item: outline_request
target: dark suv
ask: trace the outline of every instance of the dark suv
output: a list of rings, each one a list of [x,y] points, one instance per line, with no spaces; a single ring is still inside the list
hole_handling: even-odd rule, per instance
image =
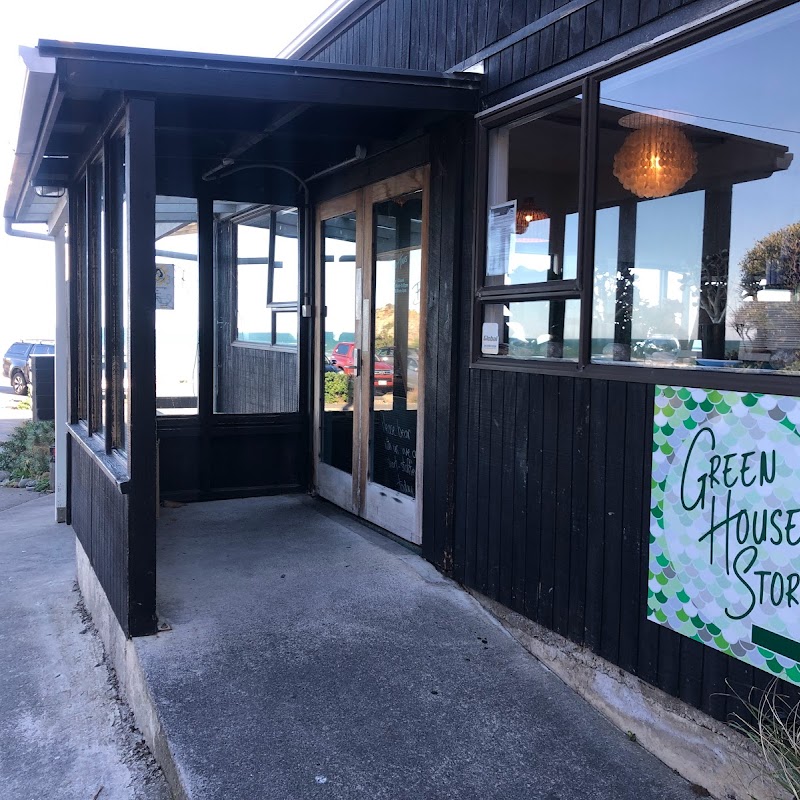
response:
[[[15,393],[19,395],[27,395],[30,378],[28,360],[29,356],[34,355],[54,354],[55,346],[52,340],[36,340],[26,341],[17,341],[9,347],[3,358],[3,375],[8,378]]]

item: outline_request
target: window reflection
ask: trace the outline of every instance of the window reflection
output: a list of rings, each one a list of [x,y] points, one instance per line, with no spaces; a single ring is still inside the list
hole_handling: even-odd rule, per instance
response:
[[[498,338],[497,349],[495,354],[493,337],[488,347],[483,348],[487,355],[505,356],[520,359],[561,359],[575,362],[578,357],[579,325],[579,300],[545,300],[485,304],[483,323],[497,324],[497,328],[484,329],[493,336],[496,329]]]
[[[498,243],[490,235],[487,242],[486,286],[529,284],[575,278],[577,273],[578,204],[581,116],[581,100],[580,95],[557,105],[545,114],[491,131],[491,149],[489,207],[514,202],[514,217],[507,258],[501,266],[497,261]]]
[[[691,367],[800,371],[800,168],[792,155],[800,150],[800,87],[788,77],[796,70],[795,43],[800,32],[800,10],[793,7],[601,83],[592,342],[593,360]]]

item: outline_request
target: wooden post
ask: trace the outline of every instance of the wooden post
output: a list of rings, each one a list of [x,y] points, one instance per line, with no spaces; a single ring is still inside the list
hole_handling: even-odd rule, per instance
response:
[[[125,169],[128,261],[129,265],[129,413],[128,467],[130,476],[128,527],[128,634],[133,636],[154,633],[156,629],[156,477],[157,463],[156,440],[155,366],[155,103],[151,99],[131,98],[127,104],[125,141],[126,149]]]

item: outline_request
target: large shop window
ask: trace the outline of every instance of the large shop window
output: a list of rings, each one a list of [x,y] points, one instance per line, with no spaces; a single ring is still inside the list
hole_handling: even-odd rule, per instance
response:
[[[497,323],[497,348],[484,324],[481,351],[486,357],[557,359],[576,358],[580,363],[719,370],[747,373],[800,373],[800,161],[800,83],[793,79],[799,69],[800,9],[796,4],[628,71],[602,74],[584,81],[584,122],[581,128],[578,98],[538,110],[538,115],[489,130],[489,173],[485,276],[478,293],[483,323]],[[580,335],[569,303],[583,304]],[[544,284],[544,294],[533,296],[531,284]]]

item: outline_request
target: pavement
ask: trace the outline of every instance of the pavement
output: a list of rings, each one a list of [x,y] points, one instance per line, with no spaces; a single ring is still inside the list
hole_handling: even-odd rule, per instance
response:
[[[169,623],[171,631],[133,641],[180,779],[182,795],[195,800],[350,800],[446,800],[690,800],[700,793],[605,719],[518,644],[474,599],[412,552],[321,501],[300,495],[192,504],[163,510],[159,523],[158,588],[159,618]]]
[[[118,696],[115,676],[106,663],[101,642],[82,606],[75,582],[75,539],[71,527],[54,523],[53,495],[0,487],[0,797],[7,800],[167,800],[171,797],[162,774],[134,727],[130,711]],[[8,432],[18,420],[0,405],[0,431]]]

